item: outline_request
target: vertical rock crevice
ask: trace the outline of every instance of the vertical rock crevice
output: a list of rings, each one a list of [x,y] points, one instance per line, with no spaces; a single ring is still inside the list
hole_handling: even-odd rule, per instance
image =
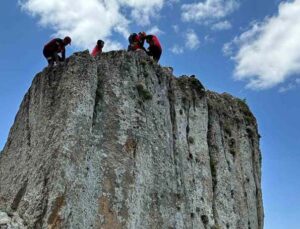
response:
[[[214,135],[211,117],[213,114],[211,110],[210,106],[208,106],[208,126],[207,139],[208,145],[209,151],[208,149],[209,154],[210,168],[210,172],[212,180],[212,208],[213,218],[216,226],[217,224],[218,226],[218,215],[216,206],[217,184],[217,169],[216,164],[215,155],[214,155],[218,149],[216,149],[216,146],[214,140]]]
[[[176,149],[177,131],[176,117],[175,104],[175,98],[174,91],[172,83],[173,83],[173,79],[170,79],[168,87],[168,97],[170,109],[170,119],[172,126],[172,134],[171,132],[172,138],[172,151],[174,163],[174,165],[176,177],[178,177],[177,164],[178,166],[177,157]]]
[[[11,206],[11,208],[14,212],[15,211],[17,210],[20,203],[22,199],[26,192],[28,181],[26,180],[25,182],[17,193],[15,197]]]

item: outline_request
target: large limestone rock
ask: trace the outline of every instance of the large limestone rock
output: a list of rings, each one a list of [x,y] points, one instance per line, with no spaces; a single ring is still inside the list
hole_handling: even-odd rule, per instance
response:
[[[196,78],[188,77],[174,78],[171,68],[164,68],[154,63],[142,52],[132,53],[120,51],[105,53],[95,59],[90,56],[88,52],[77,53],[70,57],[65,64],[46,69],[35,77],[32,84],[21,105],[0,158],[0,222],[12,223],[8,218],[15,215],[19,216],[19,228],[102,228],[107,229],[130,228],[177,228],[222,229],[234,228],[241,229],[263,229],[263,213],[261,187],[261,158],[256,121],[245,103],[227,94],[220,95],[206,90]]]

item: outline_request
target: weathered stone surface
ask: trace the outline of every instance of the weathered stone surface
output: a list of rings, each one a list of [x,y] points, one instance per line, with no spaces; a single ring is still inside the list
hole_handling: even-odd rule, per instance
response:
[[[24,225],[24,221],[19,217],[17,213],[9,214],[9,215],[5,212],[1,212],[0,210],[0,229],[27,229],[27,226]]]
[[[17,213],[29,228],[183,228],[216,229],[220,228],[259,229],[263,228],[263,212],[261,192],[261,158],[256,121],[246,105],[240,100],[226,94],[220,95],[205,90],[199,81],[192,77],[174,78],[171,68],[164,68],[154,63],[142,52],[130,53],[122,51],[103,53],[95,59],[90,56],[88,52],[77,53],[70,57],[66,63],[52,68],[47,68],[36,76],[22,103],[0,159],[0,211]]]

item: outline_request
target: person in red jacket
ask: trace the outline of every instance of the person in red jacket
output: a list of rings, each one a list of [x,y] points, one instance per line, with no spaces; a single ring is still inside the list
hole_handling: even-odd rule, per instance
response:
[[[135,51],[139,49],[140,49],[139,35],[135,33],[134,33],[130,34],[130,35],[128,39],[129,43],[127,51]]]
[[[64,39],[56,38],[52,40],[44,46],[43,53],[48,62],[49,66],[53,66],[55,62],[56,63],[59,63],[59,61],[64,61],[65,59],[65,46],[68,46],[66,45],[71,44],[71,38],[67,36]],[[58,55],[58,53],[61,53],[61,56]]]
[[[152,56],[155,61],[158,62],[162,53],[162,48],[160,43],[158,39],[155,35],[147,35],[145,39],[146,39],[146,41],[149,45],[148,50],[146,51],[149,56]]]
[[[100,40],[98,40],[96,45],[93,50],[91,54],[93,57],[97,57],[95,56],[102,53],[102,49],[104,46],[104,41]]]

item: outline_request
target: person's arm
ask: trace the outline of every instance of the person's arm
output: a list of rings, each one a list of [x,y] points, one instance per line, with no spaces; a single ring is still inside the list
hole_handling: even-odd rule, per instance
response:
[[[65,45],[62,39],[58,38],[56,39],[56,43],[58,47],[58,52],[61,52],[62,54],[61,58],[58,60],[63,61],[65,60]]]
[[[146,51],[145,49],[146,53],[150,56],[153,56],[153,52],[151,47],[149,47]]]

